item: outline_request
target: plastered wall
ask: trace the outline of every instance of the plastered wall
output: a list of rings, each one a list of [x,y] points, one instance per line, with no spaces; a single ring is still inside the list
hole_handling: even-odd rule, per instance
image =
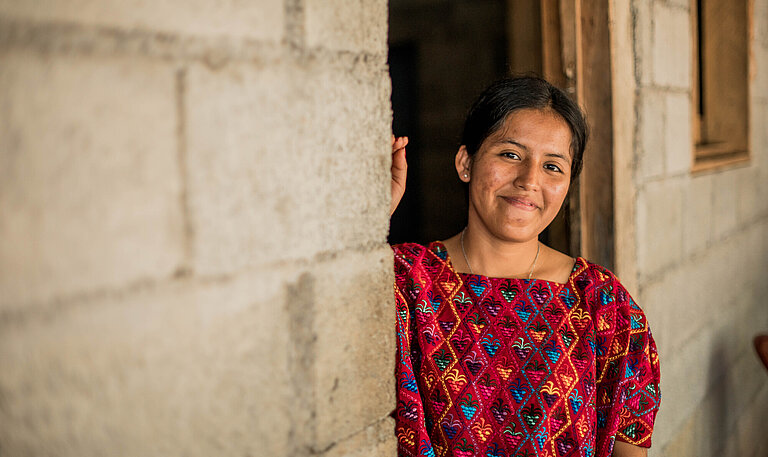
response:
[[[391,252],[386,244],[390,111],[386,57],[386,1],[292,0],[162,2],[87,0],[73,2],[0,0],[0,456],[92,455],[394,455],[393,420],[387,415],[394,408]],[[624,17],[632,61],[629,130],[628,178],[616,190],[629,237],[619,240],[632,291],[649,316],[661,354],[663,399],[650,456],[768,456],[768,375],[752,353],[751,337],[768,328],[768,128],[768,0],[753,0],[751,162],[741,167],[691,174],[689,1],[632,0]]]
[[[662,360],[662,409],[657,421],[651,457],[768,456],[768,440],[765,426],[768,422],[768,374],[753,352],[752,339],[755,334],[768,332],[768,198],[768,57],[768,1],[753,1],[751,100],[751,160],[744,165],[700,173],[691,173],[691,28],[689,1],[634,0],[631,5],[631,28],[634,58],[634,113],[635,121],[631,180],[616,185],[633,187],[634,200],[630,204],[634,219],[637,298],[649,316]]]
[[[394,363],[391,250],[385,243],[388,228],[390,87],[386,64],[387,4],[382,0],[137,1],[81,0],[74,2],[0,0],[0,456],[294,455],[393,455]]]

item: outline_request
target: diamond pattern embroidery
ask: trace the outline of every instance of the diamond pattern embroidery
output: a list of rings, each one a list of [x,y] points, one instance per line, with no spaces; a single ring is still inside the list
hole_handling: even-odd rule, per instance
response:
[[[579,257],[566,285],[542,280],[501,279],[454,272],[444,246],[438,241],[427,247],[411,244],[394,246],[395,255],[398,346],[396,432],[402,456],[609,456],[615,439],[649,447],[654,418],[660,402],[658,356],[644,314],[610,272]]]

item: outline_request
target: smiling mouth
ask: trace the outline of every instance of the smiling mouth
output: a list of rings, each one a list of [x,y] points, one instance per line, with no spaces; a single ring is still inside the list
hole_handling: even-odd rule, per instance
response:
[[[536,204],[529,200],[523,198],[513,197],[502,197],[506,202],[518,208],[529,211],[535,211],[538,207]]]

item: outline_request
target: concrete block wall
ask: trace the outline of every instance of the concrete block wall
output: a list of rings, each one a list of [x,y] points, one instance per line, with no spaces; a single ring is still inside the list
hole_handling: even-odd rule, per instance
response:
[[[367,455],[393,455],[394,363],[391,249],[386,245],[391,117],[386,59],[387,1],[263,0],[243,3],[206,0],[36,2],[0,1],[0,456],[172,455]]]
[[[637,297],[648,315],[660,350],[662,366],[662,404],[650,457],[713,456],[763,457],[768,454],[768,443],[764,426],[768,421],[768,374],[754,353],[751,340],[755,334],[768,332],[768,200],[763,197],[768,191],[768,7],[767,0],[754,0],[751,89],[751,160],[745,165],[692,174],[691,105],[691,42],[690,5],[688,1],[634,0],[631,7],[636,89],[635,114],[634,181],[625,185],[636,187],[635,217],[636,221]]]

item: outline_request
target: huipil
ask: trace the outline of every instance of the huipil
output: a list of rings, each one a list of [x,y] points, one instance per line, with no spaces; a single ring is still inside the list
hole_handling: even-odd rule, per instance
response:
[[[434,242],[427,246],[409,243],[393,246],[395,261],[395,289],[397,320],[397,383],[396,432],[400,456],[473,456],[496,457],[571,456],[610,457],[615,439],[649,448],[654,421],[660,402],[658,353],[644,314],[611,271],[578,257],[566,284],[543,280],[497,278],[455,272],[443,243]]]

